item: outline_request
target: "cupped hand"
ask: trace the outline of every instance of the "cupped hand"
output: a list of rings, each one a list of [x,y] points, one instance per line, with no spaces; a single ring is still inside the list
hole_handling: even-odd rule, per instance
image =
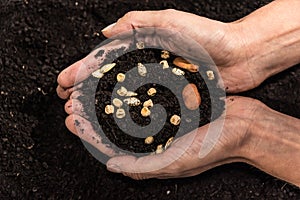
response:
[[[117,173],[121,173],[134,179],[139,179],[158,178],[162,179],[167,178],[175,178],[193,176],[217,166],[228,163],[235,162],[247,162],[246,153],[249,148],[249,144],[253,122],[258,114],[259,107],[265,106],[259,101],[249,98],[233,96],[226,99],[226,114],[222,116],[217,120],[211,123],[217,126],[222,126],[223,124],[222,119],[225,119],[220,136],[215,142],[215,138],[210,138],[208,131],[210,125],[212,124],[201,127],[177,139],[166,151],[161,154],[155,155],[151,155],[137,158],[133,156],[117,156],[110,159],[107,163],[108,170]],[[205,156],[201,156],[201,151],[205,138],[208,140],[213,147],[211,151]],[[189,148],[185,148],[186,144],[189,144]],[[181,157],[176,157],[179,153]]]
[[[248,62],[247,53],[247,47],[244,46],[244,35],[238,22],[232,23],[223,23],[218,21],[212,20],[192,14],[174,10],[164,10],[162,11],[136,11],[127,13],[124,17],[120,18],[116,23],[104,29],[103,34],[107,37],[111,38],[124,33],[128,34],[134,30],[151,28],[158,29],[169,30],[174,33],[179,33],[183,35],[187,38],[191,38],[199,44],[199,47],[205,50],[216,64],[222,76],[226,90],[233,93],[247,90],[257,86],[265,79],[264,75],[253,71]],[[58,80],[59,85],[57,89],[58,95],[63,98],[67,98],[74,90],[73,86],[86,78],[95,70],[96,70],[103,60],[104,55],[96,60],[95,56],[99,51],[106,48],[105,46],[95,50],[89,55],[83,59],[75,63],[66,69],[59,75]],[[189,48],[178,42],[181,38],[174,38],[172,34],[168,42],[163,42],[159,37],[149,41],[153,43],[159,43],[160,47],[165,47],[175,52],[178,51],[182,52]],[[118,40],[114,45],[109,44],[110,47],[118,47],[122,46],[125,40],[118,44]]]

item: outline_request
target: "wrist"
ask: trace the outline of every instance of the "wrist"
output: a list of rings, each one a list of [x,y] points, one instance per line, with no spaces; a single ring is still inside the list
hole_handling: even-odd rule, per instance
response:
[[[247,139],[241,153],[244,161],[276,177],[294,184],[300,187],[300,174],[299,170],[300,164],[300,120],[275,111],[264,105],[262,105],[253,117],[255,119],[249,129],[249,136]]]

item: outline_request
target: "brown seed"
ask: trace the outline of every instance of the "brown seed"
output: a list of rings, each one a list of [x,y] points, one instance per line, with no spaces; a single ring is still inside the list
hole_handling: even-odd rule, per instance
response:
[[[168,51],[164,50],[162,50],[161,53],[161,58],[166,59],[168,59],[170,57],[170,53]]]
[[[176,115],[173,115],[170,119],[171,124],[175,125],[176,126],[180,124],[181,120],[180,116]]]
[[[184,102],[186,107],[191,110],[195,110],[200,106],[201,102],[201,97],[195,84],[188,84],[183,90],[182,94]]]
[[[145,141],[146,144],[152,144],[154,142],[154,138],[151,136],[150,136],[146,138]]]
[[[144,107],[149,107],[147,108],[151,107],[150,108],[154,106],[153,102],[150,98],[149,100],[145,101],[143,104]]]
[[[150,116],[151,112],[149,109],[150,108],[144,107],[143,107],[141,111],[141,115],[144,117],[146,117]]]
[[[148,95],[150,96],[154,96],[156,93],[157,92],[155,88],[150,88],[147,92]]]
[[[114,106],[112,105],[107,105],[105,108],[105,113],[108,114],[113,114],[114,112]]]
[[[180,57],[176,57],[178,58],[174,59],[173,64],[174,64],[179,67],[183,69],[185,69],[191,72],[197,72],[199,71],[199,67],[196,65],[190,63],[186,60]]]
[[[125,115],[125,110],[121,108],[119,108],[119,110],[118,108],[116,112],[116,116],[119,120],[120,119],[124,118],[126,114]]]
[[[117,81],[119,82],[123,82],[124,81],[126,76],[124,75],[126,74],[120,73],[117,75]]]

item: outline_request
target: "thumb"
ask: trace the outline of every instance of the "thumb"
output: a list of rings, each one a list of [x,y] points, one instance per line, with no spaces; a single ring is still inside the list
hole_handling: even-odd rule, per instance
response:
[[[172,26],[170,22],[174,19],[175,16],[178,11],[170,9],[166,10],[156,11],[133,11],[129,12],[126,14],[115,23],[112,24],[108,26],[102,30],[103,35],[109,38],[117,35],[121,33],[128,32],[136,28],[154,27],[163,28],[171,28]]]

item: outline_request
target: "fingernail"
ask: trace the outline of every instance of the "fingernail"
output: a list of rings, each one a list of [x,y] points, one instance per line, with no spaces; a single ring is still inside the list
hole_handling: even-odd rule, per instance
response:
[[[107,31],[113,27],[116,23],[114,23],[109,25],[100,31],[104,32]]]
[[[119,168],[120,167],[114,164],[111,164],[107,166],[107,169],[112,172],[117,173],[121,173],[121,169]]]

